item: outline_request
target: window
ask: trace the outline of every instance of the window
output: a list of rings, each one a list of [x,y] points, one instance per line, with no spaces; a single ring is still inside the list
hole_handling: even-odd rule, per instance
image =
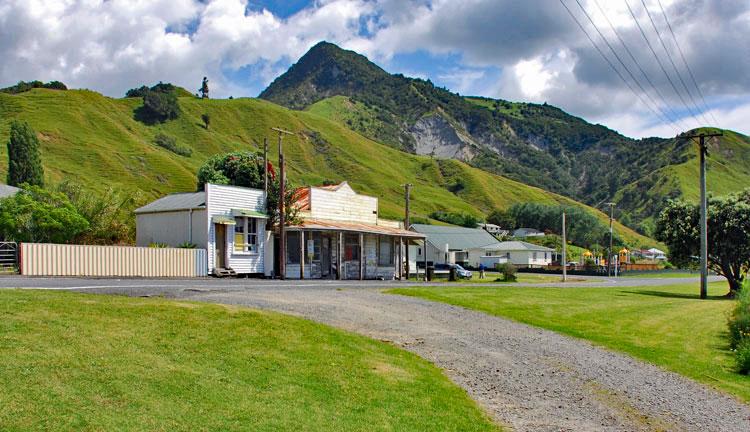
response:
[[[511,255],[511,253],[510,252],[506,252],[505,257],[506,255],[506,259],[510,259]]]
[[[379,236],[378,251],[378,266],[389,266],[393,265],[393,242],[391,238],[387,236]]]
[[[533,252],[532,257],[533,260],[537,260],[537,252]]]
[[[286,246],[287,262],[289,264],[300,264],[300,232],[286,232],[286,238],[287,248]]]
[[[254,253],[257,252],[257,218],[239,217],[235,217],[234,236],[234,252],[250,252]]]
[[[359,261],[359,236],[356,234],[346,234],[344,240],[344,261]]]

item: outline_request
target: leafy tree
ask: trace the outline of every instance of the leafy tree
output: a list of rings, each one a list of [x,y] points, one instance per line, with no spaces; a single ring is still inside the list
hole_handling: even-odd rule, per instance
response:
[[[207,77],[203,77],[202,83],[201,87],[199,91],[201,95],[201,98],[209,99],[209,92],[208,81]]]
[[[34,88],[43,88],[55,90],[68,90],[65,84],[59,81],[53,81],[46,83],[36,80],[28,82],[19,81],[16,85],[0,89],[0,92],[4,93],[15,94],[22,93],[30,90]]]
[[[7,184],[17,186],[23,183],[42,186],[44,182],[43,178],[44,176],[39,149],[39,142],[33,129],[25,122],[15,120],[11,123],[10,136],[7,146],[9,161],[9,165],[7,177]]]
[[[67,243],[73,240],[90,226],[87,220],[80,214],[63,193],[46,190],[39,186],[24,184],[21,191],[13,196],[0,200],[0,238],[12,241],[35,242]]]
[[[199,169],[197,174],[198,180],[198,190],[203,190],[206,183],[232,185],[259,189],[263,188],[264,171],[262,154],[247,152],[230,152],[232,153],[214,155],[205,162]],[[280,183],[278,177],[273,174],[272,167],[269,167],[269,188],[267,200],[267,212],[269,217],[268,222],[269,226],[278,223],[278,208],[280,192]],[[285,219],[289,225],[298,222],[298,210],[293,204],[295,203],[294,190],[287,182],[285,186],[284,202],[285,206]]]
[[[180,113],[180,109],[175,92],[166,92],[150,90],[143,95],[143,109],[147,119],[159,122],[163,122],[169,120],[177,118]]]
[[[209,114],[207,113],[203,113],[201,116],[201,118],[204,123],[205,129],[209,129],[211,118]]]
[[[729,297],[735,297],[750,266],[750,188],[742,192],[723,198],[711,198],[708,203],[708,267],[715,272],[726,277],[729,284]],[[667,245],[671,262],[679,266],[686,266],[694,262],[700,251],[699,207],[694,204],[678,200],[668,203],[658,218],[655,237]]]
[[[511,229],[515,228],[515,220],[509,212],[502,210],[496,209],[491,212],[487,217],[487,222],[493,224],[494,224],[506,229]]]

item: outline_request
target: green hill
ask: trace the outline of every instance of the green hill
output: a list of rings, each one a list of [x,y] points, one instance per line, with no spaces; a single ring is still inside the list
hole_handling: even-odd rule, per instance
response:
[[[178,119],[150,126],[135,120],[134,111],[142,104],[138,98],[113,99],[85,90],[58,91],[42,89],[35,89],[16,95],[0,94],[0,142],[7,142],[10,121],[16,118],[27,120],[39,135],[45,172],[50,181],[72,179],[93,190],[102,191],[111,186],[130,192],[142,192],[144,201],[170,192],[195,190],[195,171],[211,155],[232,150],[256,150],[264,137],[269,137],[272,160],[276,160],[276,139],[270,128],[275,126],[294,131],[296,135],[283,139],[290,180],[297,185],[347,180],[360,192],[380,197],[381,215],[388,218],[402,218],[403,183],[414,183],[412,207],[416,216],[425,218],[435,210],[465,212],[480,216],[495,208],[506,208],[518,202],[566,203],[579,205],[569,198],[474,168],[460,161],[408,154],[371,140],[315,113],[291,110],[259,99],[203,100],[192,97],[178,98],[182,113]],[[192,157],[179,156],[152,143],[159,132],[175,137],[178,145],[192,149]],[[654,244],[651,240],[619,225],[617,229],[630,244]],[[0,176],[7,174],[7,151],[4,145],[0,149]],[[207,112],[211,118],[210,128],[205,130],[200,116]],[[607,217],[596,210],[583,206],[603,220]]]
[[[457,159],[476,167],[561,194],[593,206],[615,200],[618,204],[616,216],[645,231],[669,197],[693,197],[695,154],[690,143],[683,140],[652,138],[636,140],[622,135],[601,125],[594,125],[548,104],[519,103],[480,97],[465,97],[436,86],[430,81],[389,74],[363,56],[322,41],[312,48],[295,64],[261,93],[260,97],[294,109],[304,109],[334,120],[375,140],[408,152]],[[750,138],[729,131],[717,153],[729,152],[741,157],[719,157],[709,178],[709,190],[721,194],[739,189],[744,184],[736,182],[736,174],[748,172],[744,158],[750,153]]]

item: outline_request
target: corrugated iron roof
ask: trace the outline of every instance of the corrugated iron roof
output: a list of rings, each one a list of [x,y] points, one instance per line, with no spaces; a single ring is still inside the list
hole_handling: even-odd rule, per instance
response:
[[[4,184],[0,184],[0,198],[4,198],[12,196],[19,192],[22,189],[20,189],[16,187]]]
[[[554,251],[554,249],[526,242],[520,241],[506,241],[499,243],[497,248],[492,247],[492,250],[517,251],[542,251],[547,252]]]
[[[193,192],[191,193],[178,193],[165,196],[135,210],[135,214],[186,210],[193,209],[205,208],[205,192]]]
[[[422,234],[415,232],[392,227],[362,223],[354,222],[347,222],[316,219],[306,219],[300,224],[287,227],[287,230],[295,231],[300,229],[309,230],[336,231],[360,232],[364,233],[405,237],[414,238],[425,238]]]
[[[443,250],[447,243],[450,250],[459,250],[480,249],[489,246],[495,245],[499,243],[496,238],[483,229],[448,226],[431,225],[421,224],[413,224],[411,228],[415,231],[426,235],[427,241],[440,250]]]

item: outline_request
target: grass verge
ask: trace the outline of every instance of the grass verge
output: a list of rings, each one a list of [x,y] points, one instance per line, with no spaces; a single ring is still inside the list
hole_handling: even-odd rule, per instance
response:
[[[732,394],[745,401],[750,401],[750,377],[741,375],[737,371],[727,337],[727,315],[734,302],[720,298],[727,290],[725,282],[710,284],[711,300],[699,300],[697,283],[652,287],[587,288],[536,288],[503,286],[499,287],[416,287],[393,289],[389,293],[419,297],[461,306],[512,319],[576,337],[590,340],[602,346],[629,354]]]
[[[241,308],[154,299],[141,299],[43,291],[0,290],[0,407],[0,431],[57,430],[246,430],[261,431],[292,430],[498,430],[484,413],[436,367],[413,354],[373,340],[297,318]]]

